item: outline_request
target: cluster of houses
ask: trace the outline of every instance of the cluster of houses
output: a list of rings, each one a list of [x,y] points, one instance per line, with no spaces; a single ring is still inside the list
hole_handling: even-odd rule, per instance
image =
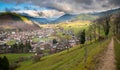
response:
[[[57,30],[50,28],[43,28],[43,29],[32,31],[28,31],[18,32],[14,31],[16,32],[13,31],[9,32],[0,32],[0,53],[4,53],[5,49],[10,48],[11,48],[11,45],[8,45],[6,44],[8,41],[15,40],[16,43],[23,42],[24,44],[26,40],[29,40],[31,42],[32,50],[29,51],[31,52],[36,52],[36,49],[40,48],[38,49],[42,51],[46,50],[50,50],[47,52],[52,53],[53,53],[61,51],[74,46],[75,44],[76,46],[76,41],[75,37],[73,35],[71,31],[68,31],[66,32],[62,29],[57,29]],[[72,37],[74,37],[74,38],[70,39],[66,44],[65,40],[60,41],[55,44],[53,44],[53,40],[52,38],[48,40],[42,40],[35,42],[34,43],[32,39],[34,38],[38,38],[40,39],[44,38],[48,38],[52,36],[56,31],[59,32],[65,33],[69,33]],[[55,39],[59,40],[58,38]]]

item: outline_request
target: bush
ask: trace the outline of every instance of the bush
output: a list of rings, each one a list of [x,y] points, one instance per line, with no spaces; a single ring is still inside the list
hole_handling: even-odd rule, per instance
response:
[[[33,62],[35,62],[35,63],[40,61],[41,56],[35,55],[33,58]]]

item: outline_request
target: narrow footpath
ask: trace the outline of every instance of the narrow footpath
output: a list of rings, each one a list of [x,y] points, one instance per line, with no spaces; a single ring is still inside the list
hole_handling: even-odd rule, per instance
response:
[[[97,69],[100,70],[116,70],[115,61],[114,47],[114,40],[112,39],[108,46],[108,48],[104,55],[103,54],[103,58],[100,60],[103,62],[101,67]]]

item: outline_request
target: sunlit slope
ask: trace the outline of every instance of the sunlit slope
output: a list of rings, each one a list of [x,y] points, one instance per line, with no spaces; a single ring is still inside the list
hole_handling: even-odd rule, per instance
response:
[[[45,28],[49,27],[59,29],[57,28],[62,28],[66,30],[70,30],[74,31],[75,34],[78,33],[79,30],[84,29],[88,29],[88,28],[91,23],[91,21],[75,21],[71,22],[64,22],[57,24],[45,24],[39,25],[44,28]]]
[[[77,18],[72,19],[72,21],[79,20],[88,21],[92,21],[98,18],[98,16],[96,16],[88,14],[81,14],[76,17]]]

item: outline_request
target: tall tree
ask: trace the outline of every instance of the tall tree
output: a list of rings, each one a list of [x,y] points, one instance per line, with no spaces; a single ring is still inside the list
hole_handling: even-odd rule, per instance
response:
[[[81,33],[80,31],[78,35],[79,39],[78,37],[80,44],[83,44],[83,47],[86,40],[85,39],[85,31],[84,29]],[[87,57],[87,47],[85,45],[84,49],[85,53],[84,51],[84,66],[86,69],[87,65],[86,67]]]
[[[78,37],[80,44],[84,44],[85,42],[85,30],[83,30],[83,31],[78,33]]]
[[[105,20],[104,18],[105,22],[104,27],[105,36],[106,34],[107,38],[110,30],[110,16],[105,16]]]
[[[114,30],[116,34],[120,33],[120,19],[119,21],[120,17],[120,13],[118,13],[114,15],[113,25],[114,24],[115,25]]]
[[[23,48],[24,50],[25,46],[22,42],[20,43],[19,44],[20,50],[23,54]]]

